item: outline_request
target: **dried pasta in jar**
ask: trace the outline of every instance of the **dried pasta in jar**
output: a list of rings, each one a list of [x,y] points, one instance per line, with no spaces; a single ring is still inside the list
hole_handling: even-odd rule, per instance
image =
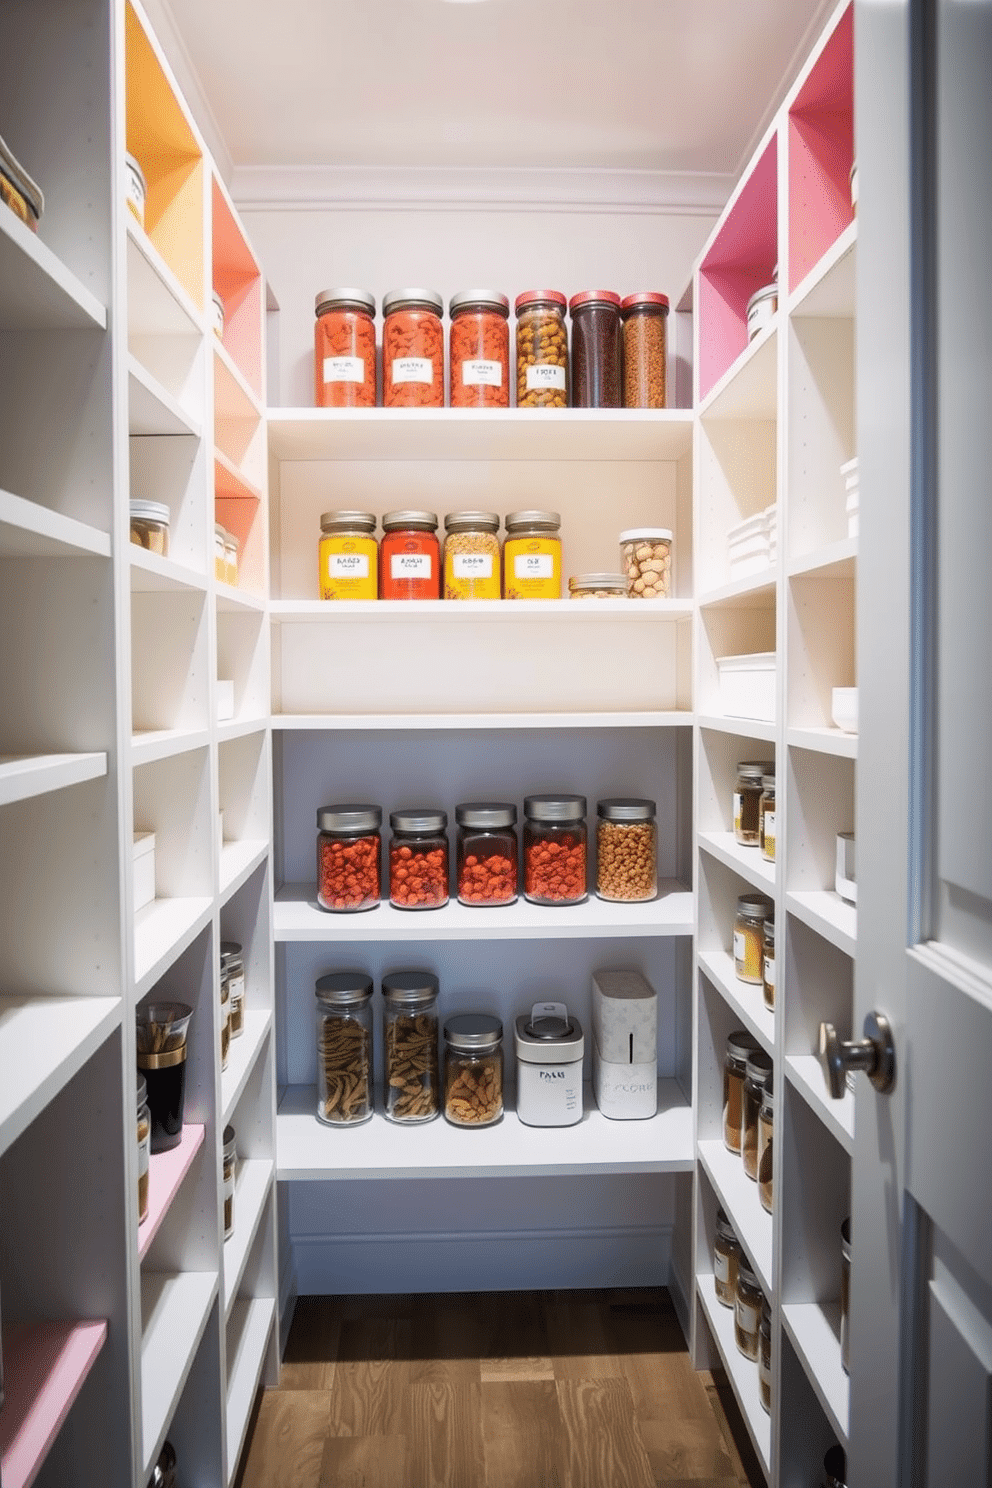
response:
[[[324,289],[316,296],[315,353],[315,404],[319,407],[374,407],[376,402],[375,298],[369,291],[355,288]]]
[[[443,300],[436,292],[418,287],[389,291],[383,298],[383,404],[387,407],[444,407],[444,350],[442,324]]]

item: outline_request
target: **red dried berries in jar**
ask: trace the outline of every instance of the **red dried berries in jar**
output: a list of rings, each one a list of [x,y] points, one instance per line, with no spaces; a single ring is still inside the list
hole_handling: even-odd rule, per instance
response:
[[[518,849],[516,829],[516,806],[510,803],[471,802],[456,806],[458,830],[456,871],[459,903],[474,906],[494,906],[511,904],[517,899]]]
[[[421,910],[439,908],[448,902],[449,867],[446,811],[430,809],[406,809],[390,813],[390,823],[393,833],[389,848],[389,899],[395,907],[406,910]]]
[[[317,815],[317,897],[320,907],[333,912],[356,912],[374,907],[380,900],[381,864],[381,807],[368,804],[337,804],[319,808]]]
[[[566,905],[579,903],[586,899],[587,858],[586,797],[579,795],[530,795],[524,801],[524,893],[529,901],[545,905]]]

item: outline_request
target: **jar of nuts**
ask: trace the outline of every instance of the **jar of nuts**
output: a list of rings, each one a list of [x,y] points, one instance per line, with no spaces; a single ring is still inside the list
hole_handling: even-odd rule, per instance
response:
[[[561,794],[557,795],[532,795],[525,798],[524,807],[523,859],[525,896],[529,902],[545,905],[575,905],[587,899],[586,877],[587,833],[585,818],[587,800],[583,795]]]
[[[520,294],[515,301],[517,376],[517,407],[568,407],[568,344],[565,317],[567,302],[565,295],[556,290],[529,290]]]
[[[434,1119],[440,1112],[440,1085],[438,1051],[438,1020],[436,1007],[439,990],[438,978],[430,972],[401,972],[388,973],[382,978],[384,1054],[384,1105],[387,1118],[401,1124],[420,1123]]]
[[[359,970],[326,974],[317,980],[315,990],[317,1009],[317,1120],[330,1125],[357,1124],[368,1120],[373,1112],[372,1070],[373,1042],[371,1002],[373,986],[371,977]]]
[[[485,1014],[461,1014],[449,1018],[444,1025],[445,1051],[444,1060],[445,1118],[453,1124],[463,1126],[489,1126],[501,1120],[503,1113],[503,1079],[502,1024],[499,1018]]]
[[[673,535],[671,530],[660,528],[640,528],[623,531],[620,535],[621,567],[628,577],[628,597],[642,599],[663,599],[669,597],[671,586],[671,554]]]
[[[402,910],[425,910],[443,907],[448,901],[449,868],[446,811],[420,808],[400,810],[390,813],[390,824],[393,834],[389,847],[389,897],[392,905]]]
[[[596,891],[599,898],[614,902],[636,903],[653,899],[657,893],[657,838],[655,801],[639,798],[606,798],[597,803],[597,872]]]
[[[444,519],[445,535],[443,563],[443,599],[448,600],[499,600],[501,596],[500,544],[497,535],[500,523],[499,514],[479,511],[450,512]]]
[[[571,576],[568,581],[569,599],[610,599],[627,598],[627,581],[625,575],[613,573],[591,573]]]

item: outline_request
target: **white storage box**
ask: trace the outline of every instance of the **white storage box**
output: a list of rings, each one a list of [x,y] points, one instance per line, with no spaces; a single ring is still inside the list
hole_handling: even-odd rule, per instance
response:
[[[133,892],[135,913],[153,902],[156,896],[155,879],[155,832],[135,831],[133,838]]]
[[[592,1016],[593,1038],[592,1061],[594,1094],[599,1110],[609,1119],[648,1119],[657,1112],[657,994],[641,974],[634,970],[595,971],[592,982]]]
[[[766,652],[718,658],[720,708],[727,715],[767,722],[775,722],[776,700],[776,656],[774,652]]]

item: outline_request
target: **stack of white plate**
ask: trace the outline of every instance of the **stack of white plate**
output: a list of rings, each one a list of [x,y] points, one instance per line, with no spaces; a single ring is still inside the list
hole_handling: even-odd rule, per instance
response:
[[[857,456],[850,461],[840,466],[840,471],[845,483],[846,495],[846,509],[849,537],[857,536],[859,531],[859,462]]]

